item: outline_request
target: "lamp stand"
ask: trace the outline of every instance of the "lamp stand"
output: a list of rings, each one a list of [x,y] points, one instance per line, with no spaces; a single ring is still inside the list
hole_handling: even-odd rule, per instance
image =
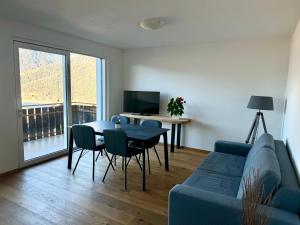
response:
[[[259,111],[257,112],[251,127],[250,131],[246,140],[247,145],[248,144],[251,138],[252,135],[251,145],[252,144],[254,144],[256,138],[259,125],[260,118],[262,120],[264,132],[267,133],[267,130],[265,122],[263,113],[260,111]]]

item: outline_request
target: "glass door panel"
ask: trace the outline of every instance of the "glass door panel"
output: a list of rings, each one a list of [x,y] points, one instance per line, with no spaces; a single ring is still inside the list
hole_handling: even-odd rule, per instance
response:
[[[62,54],[53,53],[49,47],[49,52],[44,49],[40,50],[37,46],[32,48],[26,48],[18,47],[19,71],[21,106],[20,112],[22,119],[23,146],[24,162],[52,154],[67,148],[66,133],[66,119],[67,115],[66,110],[66,90],[65,86],[66,76],[66,56]]]
[[[74,53],[70,53],[70,59],[71,81],[71,93],[72,115],[72,124],[78,124],[85,123],[95,121],[98,119],[102,119],[102,109],[102,104],[101,102],[103,89],[101,80],[102,76],[102,59],[90,56],[79,54]]]

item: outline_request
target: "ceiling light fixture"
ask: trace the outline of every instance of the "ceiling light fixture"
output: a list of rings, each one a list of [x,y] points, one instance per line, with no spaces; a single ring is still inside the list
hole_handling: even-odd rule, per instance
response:
[[[138,22],[138,26],[146,30],[156,30],[160,28],[167,23],[161,18],[157,17],[154,18],[149,18],[142,20]]]

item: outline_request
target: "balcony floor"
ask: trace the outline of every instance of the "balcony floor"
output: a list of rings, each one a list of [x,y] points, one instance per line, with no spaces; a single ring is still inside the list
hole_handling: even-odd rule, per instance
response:
[[[32,159],[62,150],[67,148],[67,145],[64,138],[64,135],[56,135],[58,136],[53,136],[40,139],[27,142],[24,142],[24,161]]]

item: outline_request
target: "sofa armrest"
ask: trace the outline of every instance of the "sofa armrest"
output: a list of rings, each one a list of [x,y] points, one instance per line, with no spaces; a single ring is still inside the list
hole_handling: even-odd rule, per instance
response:
[[[177,185],[169,192],[169,225],[241,225],[242,211],[242,200],[235,198],[195,188],[185,185]],[[269,213],[269,225],[300,225],[300,221],[298,215],[290,212],[274,208],[262,206],[266,208]]]
[[[247,144],[243,143],[226,141],[216,141],[214,151],[217,152],[227,153],[230,154],[243,156],[247,156],[247,155],[250,150],[252,146],[251,144]]]

